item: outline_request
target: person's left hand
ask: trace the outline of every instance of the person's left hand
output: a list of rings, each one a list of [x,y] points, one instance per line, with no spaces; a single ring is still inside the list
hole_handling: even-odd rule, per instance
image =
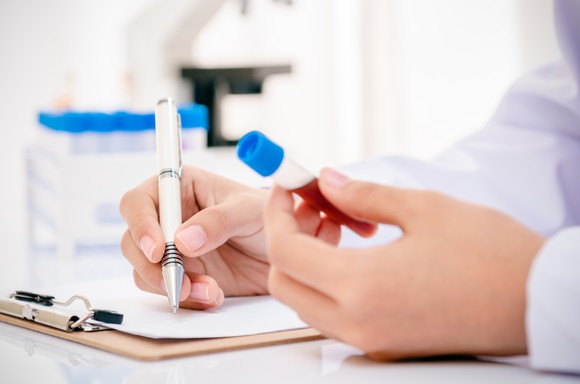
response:
[[[268,287],[271,294],[294,309],[303,320],[326,335],[358,347],[376,359],[395,359],[452,354],[514,355],[526,352],[525,322],[526,280],[533,259],[543,242],[543,238],[502,213],[455,199],[435,192],[408,190],[349,180],[332,170],[324,169],[320,179],[321,192],[337,207],[355,218],[380,223],[395,224],[403,229],[403,237],[389,244],[365,249],[340,249],[335,246],[339,235],[339,227],[328,224],[324,225],[322,240],[304,232],[303,214],[295,211],[292,195],[279,187],[273,188],[265,214],[265,224],[268,254],[271,265]]]

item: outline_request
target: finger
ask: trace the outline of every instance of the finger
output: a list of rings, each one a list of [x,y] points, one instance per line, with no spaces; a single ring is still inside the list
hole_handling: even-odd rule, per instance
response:
[[[263,196],[252,193],[242,193],[228,199],[223,203],[205,208],[197,213],[180,226],[176,232],[176,245],[185,256],[198,256],[206,253],[220,246],[233,237],[240,236],[249,236],[261,230],[263,226],[262,215],[264,200]]]
[[[214,308],[222,305],[224,301],[224,293],[215,280],[209,276],[200,274],[187,273],[191,282],[191,290],[189,296],[182,300],[180,304],[181,307],[191,309],[205,309]]]
[[[211,277],[205,275],[193,274],[187,274],[192,282],[191,293],[188,297],[186,293],[182,288],[182,295],[180,299],[180,307],[190,309],[203,310],[218,307],[222,305],[224,301],[224,295],[223,291]],[[155,287],[146,282],[136,270],[134,270],[134,280],[137,287],[144,291],[165,296],[167,292],[161,287]]]
[[[309,235],[314,236],[318,233],[321,220],[320,212],[316,210],[302,200],[298,205],[295,210],[295,216],[297,220],[299,229],[302,232]]]
[[[326,217],[322,218],[321,222],[318,228],[318,232],[316,233],[316,237],[321,240],[329,244],[333,245],[337,245],[340,239],[341,235],[341,225],[337,223],[333,220]]]
[[[295,213],[294,214],[297,220],[300,231],[304,233],[318,238],[332,245],[336,245],[340,239],[341,229],[341,225],[325,216],[321,217],[321,213],[302,200],[295,209]]]
[[[272,267],[269,274],[268,288],[271,295],[297,312],[300,318],[309,325],[325,334],[326,336],[336,338],[336,332],[341,316],[337,316],[339,309],[338,304],[331,298],[322,293],[302,284],[288,276],[280,272],[277,268]]]
[[[302,283],[329,295],[335,290],[337,281],[342,281],[348,274],[348,262],[350,255],[347,250],[339,250],[315,238],[300,232],[299,226],[293,214],[293,200],[290,194],[280,187],[276,186],[272,189],[265,213],[265,226],[269,261],[285,274]]]
[[[322,192],[327,198],[341,210],[354,217],[375,222],[394,224],[403,227],[416,212],[420,211],[421,197],[424,191],[404,189],[348,179],[346,176],[330,168],[325,168],[321,171],[319,184]]]
[[[119,208],[120,212],[128,226],[134,242],[148,259],[152,262],[159,262],[162,257],[164,249],[164,244],[163,235],[159,223],[157,208],[157,178],[150,178],[138,187],[126,193],[121,200]]]
[[[146,284],[158,290],[160,289],[160,282],[162,278],[161,273],[161,265],[157,263],[151,263],[144,257],[143,253],[135,243],[129,230],[126,230],[121,241],[121,249],[124,256],[133,267],[136,272],[144,278]]]
[[[152,263],[147,260],[137,246],[132,240],[130,233],[126,231],[121,242],[121,246],[123,254],[133,267],[135,272],[138,274],[143,281],[141,285],[137,285],[139,288],[153,293],[166,294],[165,285],[162,275],[161,268],[161,264],[157,263]],[[188,276],[186,274],[183,279],[180,300],[184,300],[190,295],[191,289],[191,282]],[[135,279],[137,284],[139,282]]]

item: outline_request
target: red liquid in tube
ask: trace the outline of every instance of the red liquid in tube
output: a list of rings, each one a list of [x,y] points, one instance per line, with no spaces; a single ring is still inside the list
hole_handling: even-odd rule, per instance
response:
[[[330,203],[322,194],[318,185],[318,179],[309,172],[284,155],[284,150],[257,130],[246,134],[238,143],[238,157],[249,166],[262,176],[272,176],[275,182],[287,190],[298,195],[313,208],[323,212],[332,220],[348,227],[356,233],[364,237],[369,237],[376,231],[377,225],[355,219],[342,212]]]

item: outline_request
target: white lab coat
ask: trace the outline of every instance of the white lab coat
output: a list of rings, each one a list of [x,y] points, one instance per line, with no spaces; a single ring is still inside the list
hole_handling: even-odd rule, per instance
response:
[[[528,280],[526,321],[530,365],[537,369],[580,373],[580,90],[580,0],[555,0],[555,23],[563,61],[547,65],[517,81],[504,98],[494,116],[484,129],[458,143],[433,161],[427,163],[407,158],[385,157],[363,162],[346,168],[345,172],[356,178],[382,183],[438,190],[457,197],[501,210],[549,238],[535,259]],[[382,242],[394,232],[386,227],[379,230],[379,235],[369,242],[354,244],[353,237],[347,236],[344,243],[353,246],[367,246],[375,242]]]

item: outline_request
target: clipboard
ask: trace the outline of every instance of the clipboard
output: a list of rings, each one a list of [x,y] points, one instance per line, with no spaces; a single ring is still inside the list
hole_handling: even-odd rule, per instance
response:
[[[145,361],[151,361],[236,350],[323,339],[324,337],[316,330],[308,328],[243,336],[201,339],[154,339],[130,334],[104,327],[92,328],[89,322],[86,329],[67,330],[50,322],[39,322],[6,314],[6,311],[0,311],[0,321],[9,324],[63,339],[130,358]],[[78,321],[79,315],[76,319],[69,320],[69,325],[72,320]],[[30,306],[38,308],[33,302]]]

